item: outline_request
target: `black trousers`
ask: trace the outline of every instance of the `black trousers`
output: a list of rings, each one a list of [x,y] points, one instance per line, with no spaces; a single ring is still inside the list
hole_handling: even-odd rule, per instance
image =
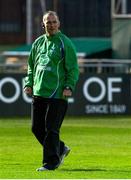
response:
[[[55,169],[55,168],[59,163],[60,159],[60,155],[63,153],[64,147],[64,142],[61,141],[59,136],[60,128],[64,118],[65,114],[67,110],[67,105],[68,107],[67,101],[60,99],[52,99],[35,96],[34,98],[33,96],[32,109],[32,131],[37,139],[43,147],[43,164],[47,163],[50,168],[51,169]]]

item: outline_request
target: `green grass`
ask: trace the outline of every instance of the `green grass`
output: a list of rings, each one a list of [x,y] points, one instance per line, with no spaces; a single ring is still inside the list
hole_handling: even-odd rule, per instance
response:
[[[71,152],[68,157],[65,158],[64,164],[54,171],[36,172],[35,169],[41,166],[42,152],[42,148],[32,134],[30,130],[31,123],[29,119],[0,119],[0,179],[5,178],[18,179],[20,178],[31,179],[83,179],[99,178],[106,179],[104,178],[131,179],[131,121],[130,117],[111,117],[107,118],[101,117],[91,117],[71,118],[67,117],[62,126],[61,133],[61,137],[71,148]]]

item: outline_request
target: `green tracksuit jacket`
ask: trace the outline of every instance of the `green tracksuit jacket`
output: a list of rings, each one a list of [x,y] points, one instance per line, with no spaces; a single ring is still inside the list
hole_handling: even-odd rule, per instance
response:
[[[72,43],[70,39],[59,31],[59,32],[52,36],[48,36],[45,34],[36,39],[32,46],[32,47],[28,61],[28,69],[27,76],[25,79],[25,85],[23,86],[27,86],[32,87],[33,91],[33,95],[39,96],[47,98],[58,98],[63,99],[62,93],[65,86],[69,86],[72,90],[74,90],[79,74],[76,52]]]

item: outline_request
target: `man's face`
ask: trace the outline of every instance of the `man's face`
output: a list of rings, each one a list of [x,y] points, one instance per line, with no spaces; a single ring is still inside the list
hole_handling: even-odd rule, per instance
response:
[[[44,20],[44,27],[46,32],[49,36],[52,35],[56,34],[59,30],[60,23],[57,17],[53,15],[47,15]]]

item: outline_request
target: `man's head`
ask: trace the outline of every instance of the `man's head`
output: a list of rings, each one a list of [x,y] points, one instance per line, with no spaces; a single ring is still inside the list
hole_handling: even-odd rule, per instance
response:
[[[43,22],[46,34],[49,36],[56,34],[59,30],[60,24],[59,18],[57,14],[55,14],[57,13],[53,11],[50,11],[46,12],[43,16]]]

